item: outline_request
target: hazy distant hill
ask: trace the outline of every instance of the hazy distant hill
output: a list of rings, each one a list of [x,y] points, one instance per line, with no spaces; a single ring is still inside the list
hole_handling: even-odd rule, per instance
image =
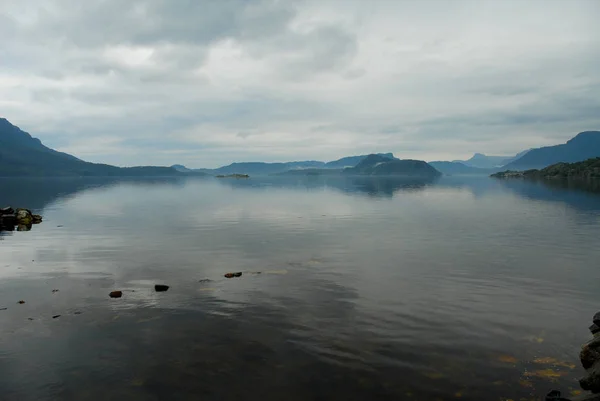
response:
[[[381,155],[374,154],[369,155],[354,167],[343,170],[343,174],[352,175],[396,176],[415,177],[436,177],[441,175],[441,173],[424,161],[416,160],[401,160]]]
[[[273,163],[257,162],[243,162],[235,163],[212,170],[213,174],[221,174],[225,175],[232,174],[267,175],[279,173],[290,170],[297,169],[312,168],[325,166],[323,162],[311,161],[302,161],[298,162]]]
[[[13,125],[6,119],[0,117],[0,176],[170,176],[183,174],[172,168],[168,167],[139,167],[123,168],[102,164],[88,163],[68,154],[56,151],[45,146],[37,139]]]
[[[466,165],[461,162],[437,161],[429,162],[429,164],[442,173],[448,175],[488,175],[498,170],[496,169],[482,168],[478,168]]]
[[[484,154],[480,153],[475,153],[470,159],[462,161],[463,160],[457,160],[454,162],[458,162],[470,167],[481,168],[487,169],[488,168],[493,168],[504,165],[507,159],[510,159],[510,156],[488,156]]]
[[[523,151],[514,156],[490,156],[480,153],[475,153],[470,159],[466,160],[454,160],[453,163],[460,163],[467,166],[482,169],[495,169],[505,165],[514,161],[526,154],[530,149]]]
[[[586,131],[579,134],[564,144],[533,149],[518,159],[504,166],[503,169],[512,170],[522,170],[543,168],[561,162],[572,163],[586,160],[591,158],[600,157],[600,131]]]

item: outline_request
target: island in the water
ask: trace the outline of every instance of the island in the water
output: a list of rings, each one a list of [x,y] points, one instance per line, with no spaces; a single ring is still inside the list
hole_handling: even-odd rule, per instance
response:
[[[217,175],[216,178],[230,178],[241,179],[245,179],[251,177],[247,174],[231,174],[227,175]]]
[[[600,157],[596,157],[581,162],[571,163],[560,163],[554,164],[542,169],[533,169],[522,171],[509,170],[492,174],[491,177],[496,178],[520,178],[543,179],[600,179]]]

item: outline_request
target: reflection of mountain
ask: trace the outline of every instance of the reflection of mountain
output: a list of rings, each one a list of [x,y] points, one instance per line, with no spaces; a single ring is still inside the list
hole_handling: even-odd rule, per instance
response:
[[[68,198],[77,193],[95,188],[108,187],[125,183],[132,185],[182,185],[187,178],[172,177],[124,178],[111,177],[63,178],[35,178],[0,178],[0,205],[18,207],[24,207],[39,212],[50,204],[59,199]]]
[[[229,185],[237,188],[258,189],[275,188],[312,190],[321,189],[334,189],[349,194],[366,194],[372,197],[392,197],[396,192],[406,190],[420,190],[436,182],[435,178],[386,177],[356,176],[350,176],[346,177],[340,176],[318,176],[312,177],[265,177],[260,179],[240,180],[230,180],[218,181],[224,185]]]
[[[522,180],[518,179],[512,180],[496,180],[485,177],[445,177],[435,184],[440,187],[467,189],[476,197],[481,197],[487,194],[507,190],[525,199],[548,202],[560,202],[579,210],[600,210],[600,182],[576,180]]]
[[[554,202],[562,202],[574,208],[582,210],[600,210],[600,183],[596,182],[589,182],[573,180],[552,180],[536,181],[514,180],[505,180],[501,182],[502,186],[509,189],[520,196],[527,199]]]

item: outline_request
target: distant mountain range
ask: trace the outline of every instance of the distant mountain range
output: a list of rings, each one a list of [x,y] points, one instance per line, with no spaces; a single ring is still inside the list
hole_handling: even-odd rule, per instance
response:
[[[434,176],[440,172],[449,175],[486,175],[505,170],[539,169],[561,162],[578,162],[600,156],[600,131],[587,131],[579,134],[565,144],[526,150],[514,156],[489,156],[479,153],[467,160],[425,162],[417,160],[402,160],[394,157],[392,153],[350,156],[327,162],[313,160],[275,163],[255,162],[245,162],[235,163],[214,169],[190,169],[182,165],[174,165],[170,167],[146,166],[122,168],[105,164],[89,163],[68,154],[56,151],[45,146],[37,139],[13,125],[6,119],[0,117],[0,176],[137,176],[190,176],[243,174],[254,175],[333,175],[339,174],[350,175],[377,175]]]
[[[195,171],[215,175],[241,174],[256,175],[265,175],[278,174],[292,172],[296,170],[303,171],[311,169],[317,170],[340,170],[344,168],[353,167],[369,155],[360,155],[358,156],[351,156],[328,162],[316,161],[299,161],[278,163],[256,162],[239,162],[214,169],[189,169],[182,165],[176,165],[170,166],[182,172],[190,172]],[[379,153],[379,155],[394,159],[393,153]],[[298,175],[306,175],[301,173]]]

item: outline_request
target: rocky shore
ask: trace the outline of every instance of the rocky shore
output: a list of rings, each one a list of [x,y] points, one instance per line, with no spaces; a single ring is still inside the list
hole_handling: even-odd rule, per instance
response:
[[[29,231],[34,224],[38,224],[42,222],[42,216],[34,214],[28,209],[22,208],[13,209],[10,205],[9,207],[0,208],[0,231],[14,231],[15,229],[18,231]]]
[[[593,318],[593,324],[588,328],[594,337],[583,345],[580,354],[580,360],[583,367],[586,371],[586,375],[579,380],[581,388],[589,393],[570,399],[561,397],[561,392],[556,390],[551,391],[546,397],[544,401],[600,401],[600,311]]]
[[[522,171],[517,171],[509,170],[492,174],[491,177],[504,179],[517,178],[548,179],[600,179],[600,158],[593,158],[585,161],[574,163],[559,163],[552,165],[540,170],[534,169]]]

